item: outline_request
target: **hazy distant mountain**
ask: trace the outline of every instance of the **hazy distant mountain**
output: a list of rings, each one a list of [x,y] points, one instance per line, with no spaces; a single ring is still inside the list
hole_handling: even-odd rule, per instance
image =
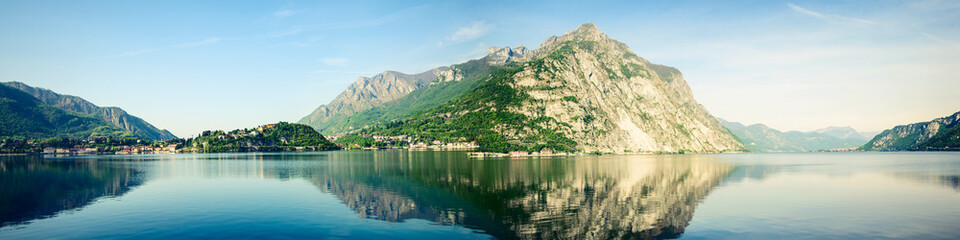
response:
[[[391,100],[376,99],[384,107],[394,101],[403,103],[384,108],[371,107],[365,110],[379,114],[365,114],[367,119],[350,118],[351,126],[366,127],[361,133],[388,135],[406,135],[425,142],[436,140],[445,142],[476,141],[484,151],[537,151],[544,148],[563,151],[612,152],[639,151],[677,151],[716,152],[741,150],[742,146],[695,100],[681,73],[675,68],[653,64],[635,55],[625,44],[611,39],[592,24],[586,24],[561,36],[549,37],[537,50],[494,48],[490,57],[449,67],[452,73],[442,80],[436,80],[401,97],[390,95]],[[356,92],[352,86],[342,96]],[[390,114],[396,117],[385,119],[381,116]],[[369,89],[388,89],[387,85]]]
[[[729,122],[723,119],[719,119],[721,125],[731,132],[744,146],[748,150],[756,152],[797,152],[804,151],[804,149],[788,138],[785,133],[779,131],[768,127],[762,124],[755,124],[746,126],[738,122]]]
[[[140,137],[136,134],[112,125],[98,118],[67,111],[45,104],[38,99],[20,90],[0,84],[0,137],[11,137],[32,139],[37,138],[59,137],[70,138],[86,138],[92,136],[104,136],[121,138],[126,137]]]
[[[35,88],[20,82],[4,82],[3,85],[19,90],[34,97],[44,104],[82,115],[100,119],[112,125],[132,132],[146,139],[157,140],[165,140],[178,138],[166,130],[159,129],[139,118],[129,114],[122,109],[115,107],[100,107],[79,97],[67,95],[62,95],[47,89],[39,88]]]
[[[832,126],[826,128],[815,130],[813,132],[827,135],[842,139],[860,139],[867,140],[867,138],[861,135],[861,134],[851,127],[836,127]]]
[[[860,146],[867,141],[853,129],[849,127],[830,127],[810,132],[801,132],[797,131],[783,132],[768,127],[762,124],[755,124],[747,126],[737,122],[730,122],[720,119],[721,124],[743,143],[746,149],[756,152],[800,152],[842,148],[848,148]]]
[[[926,150],[960,150],[960,117],[960,111],[949,116],[935,119],[931,121],[897,126],[891,129],[883,131],[863,146],[861,150],[876,151]]]

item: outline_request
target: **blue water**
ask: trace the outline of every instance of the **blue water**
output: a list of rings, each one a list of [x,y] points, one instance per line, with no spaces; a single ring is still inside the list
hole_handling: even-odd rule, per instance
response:
[[[461,152],[399,151],[256,154],[213,154],[75,157],[61,158],[7,157],[0,160],[0,239],[51,239],[313,238],[332,239],[587,239],[627,238],[736,239],[960,239],[960,153],[829,153],[599,156],[532,158],[474,159]]]

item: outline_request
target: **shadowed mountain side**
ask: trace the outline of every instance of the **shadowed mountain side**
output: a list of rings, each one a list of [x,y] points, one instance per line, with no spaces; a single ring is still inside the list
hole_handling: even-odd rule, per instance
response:
[[[133,188],[143,183],[143,177],[141,172],[128,168],[114,167],[107,163],[88,160],[49,160],[45,161],[35,156],[6,158],[0,161],[0,195],[0,226],[4,226],[20,224],[34,220],[54,216],[63,211],[81,208],[102,197],[114,197],[123,195]],[[10,206],[19,206],[14,209]]]
[[[166,140],[178,138],[166,130],[162,130],[155,127],[149,123],[135,116],[129,114],[123,109],[116,107],[100,107],[79,97],[68,95],[62,95],[47,89],[32,87],[20,82],[6,82],[2,84],[21,91],[30,95],[36,98],[45,104],[67,111],[99,119],[112,125],[134,133],[152,140]]]
[[[551,239],[555,238],[586,239],[626,238],[634,239],[675,238],[681,234],[692,218],[695,207],[733,168],[728,165],[711,161],[679,159],[669,156],[626,156],[606,158],[602,160],[558,158],[550,159],[489,159],[482,161],[470,161],[458,155],[422,157],[423,154],[448,154],[431,152],[415,153],[388,152],[400,161],[395,163],[357,164],[358,161],[372,161],[359,156],[335,155],[330,157],[329,174],[314,175],[311,180],[323,190],[331,192],[361,216],[386,221],[402,221],[413,218],[448,224],[462,225],[481,230],[498,238],[515,239]]]

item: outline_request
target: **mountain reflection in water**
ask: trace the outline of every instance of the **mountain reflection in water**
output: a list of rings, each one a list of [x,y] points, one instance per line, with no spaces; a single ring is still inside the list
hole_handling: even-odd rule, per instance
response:
[[[198,177],[210,179],[233,178],[304,179],[337,198],[360,217],[392,222],[420,219],[444,225],[459,225],[502,239],[561,238],[585,239],[610,238],[674,238],[679,236],[691,220],[696,205],[735,168],[731,165],[695,156],[625,156],[500,159],[472,159],[462,152],[406,151],[379,151],[375,152],[335,152],[320,154],[233,154],[82,158],[45,160],[33,158],[7,159],[1,162],[3,193],[3,221],[5,225],[54,216],[59,212],[83,207],[98,198],[123,195],[132,188],[153,180]]]
[[[421,154],[447,154],[442,153],[388,152],[374,158],[356,155],[332,155],[327,166],[328,173],[311,176],[312,181],[323,190],[330,192],[363,217],[389,221],[401,221],[414,218],[480,229],[499,238],[547,239],[560,238],[576,239],[613,238],[674,238],[681,234],[692,218],[696,205],[734,168],[730,165],[695,157],[659,156],[618,156],[599,158],[490,159],[478,160],[466,159],[462,153],[439,157],[422,157]]]
[[[101,197],[111,197],[123,195],[132,188],[139,185],[143,182],[141,172],[128,168],[113,167],[110,163],[79,159],[65,160],[43,160],[36,156],[17,156],[0,159],[0,218],[0,226],[4,226],[20,224],[33,220],[54,216],[61,211],[80,208]]]

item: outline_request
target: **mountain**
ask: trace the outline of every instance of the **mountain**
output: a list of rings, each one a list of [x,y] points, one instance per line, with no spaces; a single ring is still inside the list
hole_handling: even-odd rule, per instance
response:
[[[473,88],[476,82],[489,74],[491,66],[514,61],[523,57],[528,50],[523,46],[511,49],[495,47],[489,49],[490,54],[486,57],[459,64],[437,68],[418,74],[410,75],[392,71],[386,71],[369,78],[361,77],[328,104],[322,105],[298,122],[315,128],[323,134],[336,134],[352,131],[376,122],[400,120],[432,107],[440,105]]]
[[[465,63],[479,66],[451,84],[461,86],[450,91],[435,90],[446,84],[431,84],[411,92],[402,98],[411,99],[428,97],[427,93],[453,96],[448,99],[441,98],[411,110],[408,106],[421,101],[392,105],[388,112],[405,112],[414,114],[358,123],[353,126],[365,126],[357,134],[405,135],[423,142],[439,141],[446,142],[476,141],[482,150],[499,152],[512,151],[538,151],[542,149],[595,152],[676,151],[715,152],[742,150],[742,145],[720,126],[719,122],[694,100],[690,89],[677,69],[651,63],[637,56],[623,43],[611,39],[592,24],[585,24],[563,35],[550,37],[537,50],[494,48],[490,57]],[[461,69],[461,65],[455,65],[450,69]]]
[[[325,129],[326,123],[341,121],[345,118],[357,112],[394,100],[422,87],[441,74],[448,73],[447,69],[439,68],[419,74],[409,75],[392,71],[386,71],[369,78],[361,77],[333,100],[328,104],[320,106],[309,115],[301,119],[299,123],[306,124],[319,129]]]
[[[4,82],[3,85],[19,90],[32,96],[44,104],[81,115],[88,116],[102,120],[109,124],[134,133],[147,139],[154,140],[164,140],[175,139],[178,138],[168,131],[159,129],[139,118],[129,114],[122,109],[115,107],[100,107],[79,97],[67,95],[62,95],[47,89],[39,88],[35,88],[20,82]]]
[[[857,131],[851,127],[847,126],[848,127],[836,127],[832,126],[826,128],[815,130],[812,132],[830,136],[842,139],[860,139],[867,140],[867,138],[862,135]]]
[[[746,126],[738,122],[730,122],[720,119],[720,123],[724,127],[739,140],[743,143],[746,149],[755,152],[798,152],[805,150],[794,142],[784,133],[775,129],[770,128],[762,124],[755,124]]]
[[[98,118],[67,111],[45,104],[38,99],[20,90],[0,84],[0,137],[26,138],[30,139],[54,137],[73,138],[87,138],[91,136],[103,136],[120,138],[131,137],[139,137],[139,135],[112,125]]]
[[[809,132],[802,132],[796,131],[782,132],[766,126],[762,124],[755,124],[747,126],[737,122],[731,122],[720,119],[721,124],[743,143],[746,149],[756,152],[800,152],[842,148],[848,148],[860,146],[867,141],[852,128],[848,127],[830,127]]]
[[[928,122],[922,122],[897,126],[891,129],[885,130],[861,147],[862,150],[873,151],[891,151],[914,150],[960,150],[960,115],[960,111],[949,116],[935,119]]]

